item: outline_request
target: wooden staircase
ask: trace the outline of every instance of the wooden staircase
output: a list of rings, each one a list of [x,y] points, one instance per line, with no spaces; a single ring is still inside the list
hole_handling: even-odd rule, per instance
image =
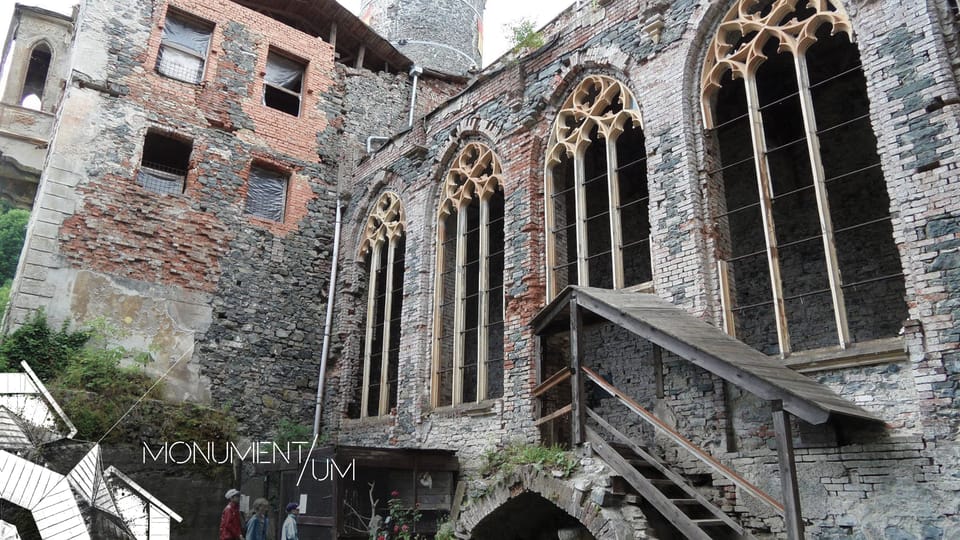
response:
[[[662,517],[668,529],[668,536],[661,534],[661,539],[671,538],[683,538],[695,540],[714,540],[755,539],[733,519],[707,499],[681,475],[673,471],[662,462],[613,428],[592,411],[588,410],[588,414],[602,427],[622,443],[610,443],[594,430],[587,427],[587,439],[593,451],[611,468],[625,480],[638,496]]]

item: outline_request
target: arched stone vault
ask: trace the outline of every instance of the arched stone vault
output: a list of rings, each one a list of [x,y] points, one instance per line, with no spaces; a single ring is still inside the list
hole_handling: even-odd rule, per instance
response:
[[[552,503],[580,523],[597,539],[622,540],[646,537],[647,522],[641,513],[633,506],[630,513],[624,512],[622,507],[602,507],[593,502],[591,496],[591,486],[598,483],[590,478],[597,478],[598,474],[588,475],[581,473],[569,478],[557,478],[548,470],[539,470],[530,464],[519,468],[492,486],[484,496],[472,500],[462,508],[457,521],[457,531],[471,533],[481,522],[510,501],[525,493],[533,493]],[[600,466],[600,471],[606,471],[606,467]],[[607,488],[597,487],[602,490]]]

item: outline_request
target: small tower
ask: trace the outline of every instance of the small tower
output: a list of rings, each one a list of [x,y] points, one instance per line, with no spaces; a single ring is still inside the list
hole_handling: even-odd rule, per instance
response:
[[[482,17],[486,0],[363,0],[361,7],[361,19],[393,44],[399,50],[423,67],[449,73],[460,74],[481,66]]]

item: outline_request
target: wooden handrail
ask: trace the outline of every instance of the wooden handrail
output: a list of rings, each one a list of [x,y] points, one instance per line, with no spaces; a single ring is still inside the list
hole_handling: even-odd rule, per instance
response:
[[[598,374],[585,366],[580,366],[583,373],[591,380],[612,396],[616,398],[644,420],[651,424],[674,442],[688,451],[701,461],[742,489],[775,509],[782,517],[785,513],[783,505],[778,501],[723,464],[644,408],[611,384]]]
[[[532,394],[533,397],[539,397],[555,386],[565,381],[571,377],[573,372],[572,368],[567,367],[552,375],[546,380],[533,389]]]

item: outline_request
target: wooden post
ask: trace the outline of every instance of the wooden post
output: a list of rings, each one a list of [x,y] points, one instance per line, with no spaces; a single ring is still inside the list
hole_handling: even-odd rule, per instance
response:
[[[336,50],[337,34],[337,30],[338,30],[336,22],[332,22],[330,27],[329,40],[330,45]]]
[[[359,69],[363,67],[364,60],[365,54],[365,46],[361,45],[358,52],[356,61],[355,68]]]
[[[777,445],[779,473],[783,495],[784,510],[784,520],[788,540],[804,540],[804,530],[794,456],[790,421],[788,413],[783,410],[782,401],[776,400],[771,402]]]
[[[571,294],[569,307],[570,311],[570,347],[572,374],[571,382],[572,394],[572,408],[571,412],[572,426],[572,444],[575,448],[586,441],[586,418],[585,405],[582,400],[584,392],[584,382],[581,367],[583,359],[583,325],[582,314],[577,302],[576,294]]]

